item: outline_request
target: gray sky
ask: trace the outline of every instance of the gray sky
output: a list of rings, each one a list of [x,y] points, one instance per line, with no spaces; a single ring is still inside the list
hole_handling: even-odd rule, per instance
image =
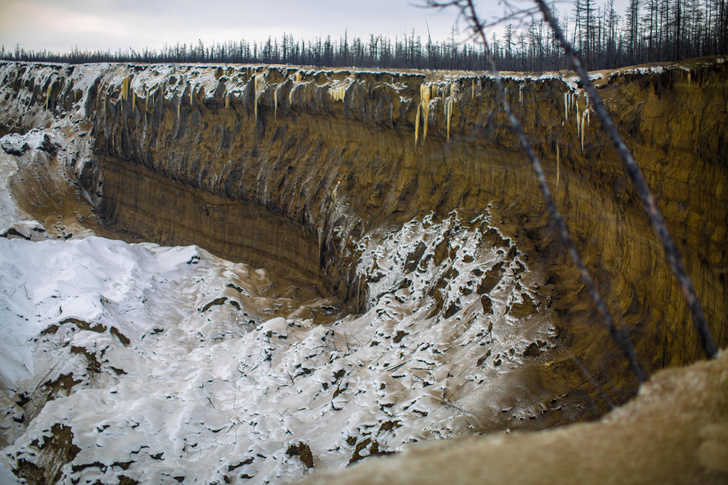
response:
[[[165,44],[196,43],[199,38],[205,43],[247,40],[265,41],[269,36],[280,39],[284,32],[293,35],[296,40],[310,40],[316,37],[331,35],[333,39],[339,39],[347,28],[350,38],[356,36],[366,40],[372,34],[382,34],[393,39],[413,30],[425,40],[428,26],[434,41],[440,41],[449,38],[458,13],[455,9],[438,10],[418,7],[426,0],[41,0],[0,0],[0,42],[8,51],[18,44],[25,49],[65,51],[77,46],[81,49],[160,49]],[[481,18],[487,21],[504,14],[503,0],[478,0]],[[572,9],[573,0],[558,0],[562,11]],[[520,6],[534,7],[531,0],[509,0]],[[616,0],[617,8],[621,14],[625,0]],[[461,21],[458,26],[465,31],[466,25]],[[464,33],[457,40],[466,39]]]
[[[201,39],[206,43],[233,40],[265,40],[269,36],[280,38],[284,32],[293,34],[296,39],[308,40],[320,35],[330,35],[337,40],[348,29],[349,36],[369,37],[369,33],[400,37],[413,29],[425,39],[428,24],[434,40],[448,38],[457,15],[455,10],[439,11],[415,7],[423,0],[372,0],[360,1],[338,0],[33,0],[0,0],[0,43],[10,50],[18,44],[27,49],[67,50],[75,46],[82,49],[159,48],[165,44],[188,43]]]

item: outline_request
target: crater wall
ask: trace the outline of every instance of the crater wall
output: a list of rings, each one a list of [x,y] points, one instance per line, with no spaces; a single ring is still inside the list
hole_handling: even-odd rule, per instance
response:
[[[215,66],[54,66],[2,63],[0,78],[12,91],[2,101],[1,132],[19,131],[49,123],[52,116],[79,108],[92,125],[93,156],[77,158],[69,168],[108,223],[118,229],[167,243],[197,243],[225,257],[267,262],[290,277],[314,280],[360,309],[367,305],[373,275],[357,273],[362,239],[383,237],[409,220],[433,213],[438,220],[455,210],[465,222],[487,212],[492,223],[550,277],[545,286],[557,315],[561,342],[582,364],[568,358],[554,362],[548,373],[566,377],[572,387],[583,380],[581,364],[592,372],[607,368],[600,379],[632,392],[635,383],[594,313],[591,304],[551,230],[533,173],[510,129],[490,77],[472,74],[318,71],[286,67]],[[649,369],[687,363],[703,356],[680,292],[664,260],[660,246],[609,142],[605,139],[583,93],[575,82],[554,76],[541,78],[513,77],[505,79],[510,101],[547,170],[548,180],[577,245],[618,321],[629,328],[643,364]],[[597,78],[600,92],[647,179],[677,243],[719,344],[728,342],[725,280],[728,219],[728,144],[725,139],[728,104],[727,64],[711,59],[663,68],[629,69]]]

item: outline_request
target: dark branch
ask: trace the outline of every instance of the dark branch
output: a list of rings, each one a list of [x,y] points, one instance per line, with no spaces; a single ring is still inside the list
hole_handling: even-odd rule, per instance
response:
[[[612,142],[621,159],[625,170],[636,189],[642,203],[663,246],[666,258],[678,281],[683,296],[691,313],[694,325],[700,337],[702,345],[709,359],[715,358],[717,352],[717,348],[706,319],[705,315],[695,292],[693,284],[682,263],[680,253],[669,233],[663,217],[658,208],[655,200],[631,152],[623,141],[594,86],[591,82],[587,71],[571,45],[566,39],[545,0],[535,0],[544,17],[549,24],[582,82],[585,90],[590,99],[607,135]]]
[[[546,180],[542,165],[522,127],[511,107],[501,77],[494,60],[485,33],[485,26],[480,20],[472,0],[458,0],[447,2],[440,2],[428,0],[428,5],[440,8],[444,6],[456,6],[461,9],[461,15],[468,21],[473,32],[484,46],[491,72],[494,77],[496,86],[503,103],[504,110],[517,137],[522,148],[531,162],[550,215],[561,239],[580,274],[581,279],[585,284],[592,299],[611,336],[625,356],[640,382],[644,382],[647,378],[638,361],[635,350],[626,332],[618,328],[606,304],[598,290],[589,272],[585,266],[571,237],[563,218],[557,209]]]

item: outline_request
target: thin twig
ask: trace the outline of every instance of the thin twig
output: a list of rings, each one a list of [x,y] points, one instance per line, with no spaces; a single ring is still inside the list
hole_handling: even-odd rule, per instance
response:
[[[669,233],[663,217],[658,208],[655,200],[632,154],[620,136],[617,129],[608,113],[604,104],[590,80],[587,71],[561,29],[548,6],[544,0],[534,0],[548,23],[582,81],[583,87],[587,93],[602,124],[604,131],[612,142],[622,161],[625,170],[635,187],[642,203],[661,242],[668,262],[679,284],[683,296],[690,310],[694,325],[700,337],[702,345],[709,359],[714,358],[717,352],[717,347],[713,338],[703,310],[696,295],[693,284],[682,263],[680,253]]]
[[[461,10],[462,14],[470,24],[475,37],[479,37],[484,47],[490,70],[495,80],[495,84],[503,103],[503,107],[522,148],[531,162],[550,215],[562,241],[579,272],[582,280],[585,284],[593,301],[611,336],[623,352],[639,381],[644,382],[647,378],[638,361],[636,353],[627,333],[617,327],[589,272],[585,266],[571,237],[563,218],[557,209],[547,184],[545,175],[542,165],[512,108],[511,108],[503,82],[494,60],[490,46],[485,35],[484,26],[480,20],[472,0],[454,0],[447,5],[457,5]],[[428,0],[429,5],[438,6],[434,0]]]

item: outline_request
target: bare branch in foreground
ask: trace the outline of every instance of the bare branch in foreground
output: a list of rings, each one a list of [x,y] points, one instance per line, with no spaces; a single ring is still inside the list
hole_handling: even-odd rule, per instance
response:
[[[640,382],[646,381],[647,377],[640,365],[637,358],[636,352],[627,332],[617,327],[613,318],[606,304],[598,290],[589,272],[585,266],[571,237],[563,218],[557,209],[546,180],[545,174],[540,161],[514,112],[510,106],[502,79],[493,59],[492,52],[485,33],[485,26],[480,20],[472,0],[454,0],[447,2],[441,2],[434,0],[427,0],[427,6],[442,8],[450,6],[456,6],[461,9],[461,14],[468,23],[473,31],[475,37],[479,39],[485,49],[491,73],[494,77],[496,86],[503,103],[504,110],[517,137],[522,148],[531,162],[550,215],[555,225],[561,239],[580,274],[581,279],[585,284],[590,295],[611,336],[625,356]]]
[[[699,335],[703,347],[709,360],[717,355],[717,348],[702,308],[695,292],[693,284],[682,263],[680,253],[668,231],[665,221],[657,206],[656,202],[632,154],[620,136],[617,129],[608,113],[604,104],[590,80],[587,71],[559,26],[545,0],[534,0],[548,23],[580,78],[587,93],[602,124],[604,130],[611,141],[621,159],[625,170],[635,187],[642,203],[663,246],[666,258],[679,284],[683,296],[690,310],[694,325]]]

